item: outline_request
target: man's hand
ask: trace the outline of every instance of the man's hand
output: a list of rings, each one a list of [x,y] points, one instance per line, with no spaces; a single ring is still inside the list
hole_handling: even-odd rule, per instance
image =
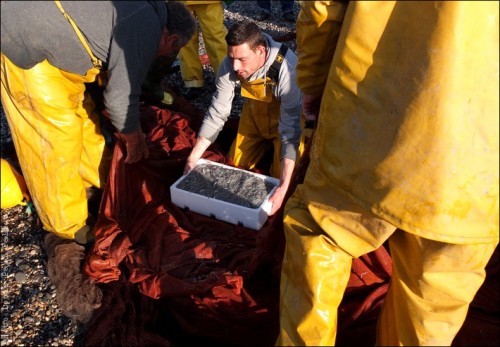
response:
[[[145,135],[140,128],[132,133],[126,134],[119,132],[118,135],[124,142],[126,146],[126,157],[124,163],[128,164],[137,162],[149,156],[149,151],[145,141]]]
[[[303,98],[302,111],[306,120],[307,121],[311,122],[312,121],[314,125],[313,128],[315,127],[318,118],[320,107],[322,97],[321,93],[320,95],[303,95]]]
[[[271,216],[279,210],[282,205],[286,195],[291,179],[295,164],[295,161],[288,158],[283,158],[281,161],[281,174],[280,183],[268,201],[272,203],[272,208],[269,215]]]
[[[271,211],[269,215],[270,216],[274,215],[279,209],[283,203],[287,190],[288,187],[278,186],[272,195],[269,199],[269,202],[273,204],[272,205]]]
[[[205,151],[210,145],[211,144],[210,140],[207,139],[203,137],[199,136],[196,141],[195,145],[187,159],[183,174],[186,174],[195,167],[196,163],[201,157]]]
[[[190,172],[195,166],[197,161],[198,161],[199,157],[197,158],[191,155],[190,155],[187,160],[184,169],[183,174],[186,174]]]

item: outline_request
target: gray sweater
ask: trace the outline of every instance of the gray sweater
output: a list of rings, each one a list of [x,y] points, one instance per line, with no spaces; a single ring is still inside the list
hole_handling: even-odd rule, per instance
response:
[[[109,81],[104,94],[106,108],[110,114],[113,125],[121,132],[130,133],[139,128],[139,99],[141,92],[141,87],[150,66],[156,56],[160,41],[162,28],[166,25],[167,11],[164,1],[61,1],[62,6],[74,21],[86,39],[94,55],[104,63],[104,67],[109,73]],[[17,66],[23,69],[28,69],[47,59],[50,64],[62,70],[83,75],[93,66],[91,60],[70,24],[53,1],[1,1],[1,51]]]
[[[296,159],[301,133],[300,121],[301,117],[302,95],[296,81],[296,74],[297,56],[290,50],[288,50],[281,66],[277,83],[272,89],[272,93],[280,102],[280,116],[278,128],[280,139],[282,145],[281,158]],[[230,60],[227,56],[221,64],[216,81],[216,91],[213,96],[211,104],[205,116],[201,127],[198,134],[214,143],[220,131],[221,131],[230,114],[236,86],[241,84],[238,78],[232,68]],[[253,74],[248,80],[251,81],[265,78],[270,67],[274,61],[281,45],[280,43],[276,42],[268,35],[264,34],[267,42],[267,49],[266,60],[264,66]]]

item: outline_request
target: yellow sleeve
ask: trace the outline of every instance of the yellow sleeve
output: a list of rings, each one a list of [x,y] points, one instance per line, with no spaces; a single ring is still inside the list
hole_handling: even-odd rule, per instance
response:
[[[300,10],[296,25],[296,32],[298,63],[297,68],[297,78],[298,84],[304,94],[310,94],[314,95],[321,94],[326,83],[334,52],[339,36],[342,23],[348,2],[344,1],[300,1]]]

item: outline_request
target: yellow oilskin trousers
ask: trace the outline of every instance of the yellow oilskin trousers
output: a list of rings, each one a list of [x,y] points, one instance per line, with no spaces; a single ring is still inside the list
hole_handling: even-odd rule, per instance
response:
[[[225,39],[227,31],[223,21],[224,15],[222,1],[184,1],[184,2],[196,18],[199,24],[201,30],[206,51],[215,75],[217,75],[220,66],[227,53],[227,45]],[[197,29],[192,38],[180,51],[179,56],[181,72],[185,87],[190,88],[194,87],[199,88],[204,86],[203,69],[199,56],[199,34]]]
[[[100,131],[98,117],[92,113],[94,104],[90,97],[85,94],[85,83],[94,81],[99,70],[92,68],[85,76],[69,73],[56,68],[44,61],[27,70],[20,69],[2,54],[1,59],[1,99],[8,121],[19,162],[35,207],[45,229],[61,237],[73,239],[76,232],[85,225],[88,215],[86,193],[86,188],[93,186],[102,188],[107,172],[107,164],[102,163],[105,141]]]
[[[328,192],[336,196],[336,203],[326,211],[321,199],[316,203],[304,203],[314,197],[323,195],[321,178],[309,170],[310,180],[319,184],[309,187],[299,186],[285,206],[284,226],[286,245],[281,276],[280,319],[281,330],[276,346],[334,346],[337,333],[337,312],[349,279],[352,258],[377,249],[388,239],[394,267],[390,285],[379,322],[377,344],[384,346],[450,345],[465,320],[469,304],[484,281],[486,275],[484,270],[497,244],[492,243],[468,245],[449,244],[422,238],[413,234],[404,232],[359,207],[340,191]]]
[[[278,130],[280,111],[280,102],[273,95],[271,89],[272,80],[267,76],[265,81],[261,79],[249,82],[244,80],[241,81],[242,85],[241,90],[242,95],[245,99],[240,117],[237,134],[229,151],[228,155],[233,161],[234,165],[250,170],[254,169],[269,149],[273,146],[273,159],[270,170],[270,176],[280,178],[281,174],[281,143]],[[304,139],[302,136],[298,151],[298,158],[303,153],[304,147]],[[299,158],[294,162],[297,164]]]
[[[80,30],[72,19],[64,10],[59,0],[54,2],[71,25],[90,58],[94,67],[83,76],[58,69],[45,60],[28,70],[20,69],[2,54],[1,60],[2,85],[1,90],[2,100],[21,168],[36,209],[45,229],[63,238],[74,239],[75,233],[85,226],[88,216],[87,198],[85,189],[94,186],[102,189],[107,176],[111,153],[105,148],[105,140],[101,133],[97,114],[93,113],[95,104],[85,90],[85,83],[95,82],[103,63],[95,57]]]

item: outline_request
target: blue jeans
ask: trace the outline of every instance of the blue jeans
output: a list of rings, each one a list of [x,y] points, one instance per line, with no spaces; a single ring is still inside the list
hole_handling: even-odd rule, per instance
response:
[[[294,1],[292,0],[280,0],[282,13],[292,12],[293,11],[293,7]],[[271,13],[271,0],[256,0],[258,6],[265,11],[269,13]]]

